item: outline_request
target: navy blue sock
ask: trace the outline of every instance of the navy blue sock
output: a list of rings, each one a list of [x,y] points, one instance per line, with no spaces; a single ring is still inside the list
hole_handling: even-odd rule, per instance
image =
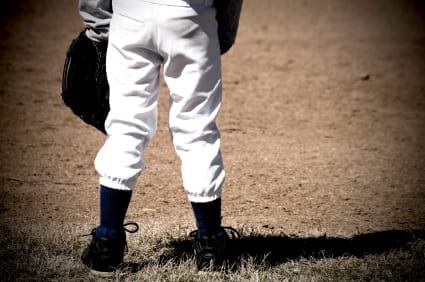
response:
[[[205,236],[209,236],[217,234],[221,229],[221,197],[211,202],[203,203],[199,203],[191,202],[192,207],[196,221],[198,232],[199,237]]]
[[[100,226],[96,228],[96,237],[111,237],[120,236],[124,234],[123,229],[124,219],[126,215],[127,209],[129,205],[132,193],[131,191],[126,191],[114,189],[101,185],[100,188]]]

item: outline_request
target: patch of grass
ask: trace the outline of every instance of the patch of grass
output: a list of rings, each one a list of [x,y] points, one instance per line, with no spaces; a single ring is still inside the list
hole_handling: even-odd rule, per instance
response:
[[[139,233],[127,235],[129,251],[125,258],[128,267],[122,271],[118,271],[109,281],[360,281],[425,281],[425,239],[423,231],[390,231],[359,235],[352,238],[333,238],[325,236],[301,237],[291,237],[284,234],[262,234],[253,228],[243,227],[239,229],[242,235],[241,239],[232,241],[229,250],[229,262],[231,266],[227,271],[201,274],[196,271],[187,227],[163,228],[159,224],[154,226],[144,226]],[[80,262],[80,254],[91,238],[80,236],[91,229],[87,226],[59,226],[51,224],[21,227],[0,227],[1,236],[0,243],[0,272],[2,281],[97,281]]]

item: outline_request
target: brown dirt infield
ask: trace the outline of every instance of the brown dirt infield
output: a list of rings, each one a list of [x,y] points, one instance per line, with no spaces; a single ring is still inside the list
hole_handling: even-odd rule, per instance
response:
[[[266,230],[280,230],[288,234],[320,233],[349,235],[387,230],[425,229],[425,6],[418,1],[369,1],[329,0],[321,1],[245,0],[237,44],[223,59],[225,101],[219,119],[227,176],[223,198],[223,220],[226,225],[247,225]],[[83,27],[75,1],[58,0],[3,1],[0,35],[0,194],[0,224],[10,226],[38,224],[49,221],[60,227],[63,223],[80,224],[98,217],[97,175],[93,167],[93,159],[106,137],[84,124],[63,105],[60,98],[62,69],[66,50],[71,41]],[[181,184],[179,162],[172,148],[167,127],[167,88],[162,84],[158,133],[146,153],[147,168],[138,183],[128,214],[129,219],[142,223],[158,221],[166,225],[193,224],[192,214]]]

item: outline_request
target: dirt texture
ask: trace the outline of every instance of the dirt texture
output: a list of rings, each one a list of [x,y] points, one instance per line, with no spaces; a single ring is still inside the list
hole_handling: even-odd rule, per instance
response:
[[[236,44],[223,58],[224,102],[218,121],[222,134],[222,149],[227,173],[223,197],[223,221],[224,225],[251,226],[266,230],[279,230],[288,234],[319,233],[350,235],[385,230],[425,229],[425,6],[421,1],[385,0],[327,0],[321,1],[245,0]],[[38,224],[48,221],[58,226],[96,221],[98,216],[98,177],[93,165],[93,160],[106,137],[74,116],[60,99],[62,71],[66,51],[71,41],[83,28],[76,0],[30,0],[25,1],[2,1],[0,39],[0,224],[11,226]],[[180,163],[173,149],[167,128],[168,90],[162,82],[159,109],[158,132],[146,152],[147,167],[138,181],[128,213],[128,219],[143,224],[156,221],[168,225],[193,225],[193,217],[180,177]]]

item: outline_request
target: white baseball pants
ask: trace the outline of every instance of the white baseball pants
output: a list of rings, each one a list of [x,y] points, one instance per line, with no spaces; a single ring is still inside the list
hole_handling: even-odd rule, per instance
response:
[[[124,190],[132,190],[145,166],[142,153],[157,130],[157,105],[159,94],[160,67],[163,66],[164,79],[170,91],[169,120],[169,128],[173,144],[180,159],[183,185],[191,202],[209,202],[220,197],[225,174],[220,149],[220,134],[216,124],[216,118],[221,107],[222,97],[221,60],[215,15],[215,10],[212,0],[115,0],[113,4],[113,13],[110,25],[107,59],[107,73],[110,86],[110,103],[111,109],[105,124],[108,138],[96,157],[95,166],[100,175],[100,184],[112,188]]]

